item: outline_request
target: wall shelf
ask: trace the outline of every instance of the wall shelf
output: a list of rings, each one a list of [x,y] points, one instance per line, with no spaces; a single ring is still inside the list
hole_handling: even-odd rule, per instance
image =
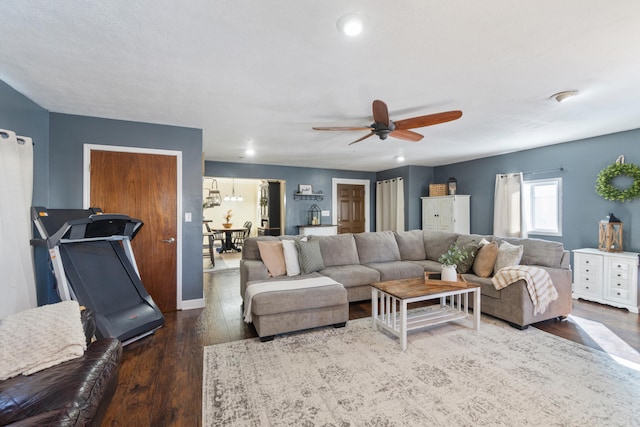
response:
[[[294,192],[293,195],[294,200],[311,200],[322,201],[324,198],[324,194],[320,191],[315,193],[309,194],[303,194],[299,192]]]

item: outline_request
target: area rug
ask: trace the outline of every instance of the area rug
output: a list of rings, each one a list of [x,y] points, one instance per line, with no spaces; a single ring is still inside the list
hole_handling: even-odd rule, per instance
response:
[[[204,347],[203,405],[203,426],[614,426],[637,426],[640,418],[640,372],[620,365],[604,353],[533,328],[519,331],[501,322],[483,317],[480,332],[455,323],[409,333],[407,351],[403,353],[396,338],[372,329],[371,318],[349,321],[345,328],[325,328],[275,337],[274,341],[261,343],[257,338]]]

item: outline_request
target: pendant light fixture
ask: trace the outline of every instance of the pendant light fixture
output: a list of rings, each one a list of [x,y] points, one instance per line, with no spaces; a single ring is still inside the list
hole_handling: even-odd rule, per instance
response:
[[[232,192],[231,196],[227,195],[225,196],[224,200],[227,201],[236,201],[241,202],[243,201],[243,197],[240,195],[236,196],[235,191],[235,180],[233,180],[232,183]]]
[[[206,208],[211,208],[216,206],[220,206],[222,199],[221,194],[217,187],[217,182],[214,178],[212,181],[211,188],[209,191],[208,195],[205,200],[203,207]],[[215,183],[215,189],[213,188]]]

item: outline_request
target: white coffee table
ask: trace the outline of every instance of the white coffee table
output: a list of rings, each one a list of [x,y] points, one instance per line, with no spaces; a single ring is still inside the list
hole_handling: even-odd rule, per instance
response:
[[[456,282],[414,278],[372,283],[372,317],[374,329],[381,328],[398,337],[403,351],[407,349],[407,331],[423,328],[442,323],[465,319],[472,319],[474,330],[479,330],[480,324],[480,285],[460,281]],[[439,299],[441,304],[426,308],[411,310],[407,310],[408,303]],[[474,298],[472,315],[469,311],[469,293]]]

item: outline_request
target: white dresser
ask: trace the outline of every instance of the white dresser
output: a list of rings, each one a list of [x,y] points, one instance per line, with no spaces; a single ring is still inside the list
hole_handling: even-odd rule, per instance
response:
[[[464,234],[470,233],[470,195],[454,195],[452,196],[422,197],[422,230],[454,232]]]
[[[329,235],[337,235],[337,225],[298,225],[299,234],[307,236],[310,235],[320,235],[324,236]]]
[[[590,248],[573,250],[574,258],[574,271],[573,298],[580,298],[617,307],[625,308],[634,313],[639,313],[638,287],[639,254],[631,252],[605,252]]]

